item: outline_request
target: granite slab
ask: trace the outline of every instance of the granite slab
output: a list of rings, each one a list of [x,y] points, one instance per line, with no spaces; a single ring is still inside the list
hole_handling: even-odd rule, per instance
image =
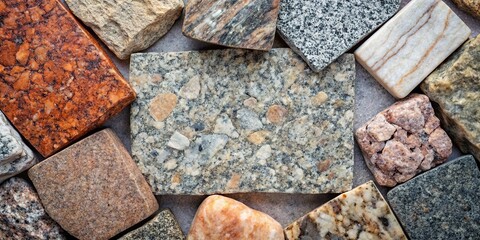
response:
[[[480,162],[480,87],[479,89],[480,81],[480,35],[466,43],[426,79],[420,86],[423,91],[428,95],[435,104],[437,113],[440,117],[442,124],[451,137],[453,138],[455,143],[463,152],[473,154]]]
[[[47,213],[69,233],[76,238],[84,240],[108,239],[125,230],[151,215],[158,209],[158,204],[148,184],[124,147],[113,131],[109,129],[104,129],[80,141],[36,165],[29,170],[28,175],[36,188]]]
[[[155,217],[139,228],[128,233],[119,239],[122,240],[152,240],[156,239],[165,240],[184,240],[185,238],[173,214],[170,210],[166,209],[157,214]]]
[[[277,28],[280,35],[287,44],[298,54],[303,58],[314,71],[320,71],[323,69],[348,50],[353,47],[365,37],[385,22],[398,11],[400,4],[400,0],[348,0],[344,1],[332,0],[287,0],[281,2],[280,12],[278,19]]]
[[[439,65],[463,43],[467,40],[471,33],[470,29],[442,0],[414,0],[409,3],[396,15],[359,47],[355,52],[356,60],[363,66],[396,98],[404,98]]]
[[[0,3],[0,84],[0,108],[22,135],[44,156],[49,156],[68,145],[89,131],[103,124],[108,118],[117,113],[134,100],[135,93],[103,50],[88,32],[77,22],[72,14],[57,0],[13,0]]]
[[[405,183],[396,187],[388,192],[388,199],[393,209],[411,240],[422,239],[477,239],[480,235],[480,195],[478,188],[480,185],[480,172],[475,161],[471,155],[464,156],[424,173]]]
[[[252,192],[320,193],[331,192],[341,192],[351,189],[353,157],[353,134],[354,62],[353,55],[345,55],[320,73],[313,73],[295,53],[288,49],[275,49],[269,52],[238,50],[216,50],[212,51],[133,54],[130,69],[130,80],[138,94],[138,99],[132,104],[131,119],[132,155],[152,187],[155,194],[189,194],[193,195],[219,193]]]
[[[387,203],[372,181],[369,181],[348,192],[342,194],[297,220],[285,228],[286,239],[290,240],[299,239],[377,239],[394,239],[408,240],[392,211]]]
[[[34,188],[26,180],[19,178],[11,178],[0,185],[0,239],[9,240],[21,239],[38,240],[49,239],[54,240],[67,239],[63,231],[58,224],[51,219],[46,213]]]
[[[480,19],[480,1],[478,0],[451,0],[461,9],[467,12],[478,19]]]
[[[185,36],[198,40],[214,44],[231,47],[240,48],[262,50],[268,50],[272,48],[274,40],[280,0],[246,0],[242,1],[232,0],[189,0],[186,5],[182,31]]]

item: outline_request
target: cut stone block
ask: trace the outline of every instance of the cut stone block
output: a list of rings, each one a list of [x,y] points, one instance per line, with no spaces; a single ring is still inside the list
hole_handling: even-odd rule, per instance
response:
[[[396,98],[404,98],[440,64],[463,43],[470,35],[471,31],[465,23],[441,0],[413,0],[355,51],[355,57],[376,79],[387,90]]]
[[[422,90],[426,93],[435,104],[436,110],[445,129],[462,151],[471,153],[480,161],[480,91],[479,87],[480,83],[480,35],[468,42],[435,71],[420,85]]]
[[[173,240],[184,240],[185,238],[181,230],[179,225],[176,220],[174,214],[169,210],[163,210],[151,220],[145,224],[141,227],[123,236],[120,240],[136,240],[143,239],[145,240],[150,239]]]
[[[143,50],[149,47],[166,34],[180,16],[184,5],[183,0],[139,0],[135,1],[127,0],[100,1],[96,0],[65,0],[72,12],[96,33],[99,37],[115,54],[118,58],[123,59],[129,58],[130,54]]]
[[[397,102],[393,105],[381,112],[357,130],[355,135],[359,146],[363,153],[366,164],[373,174],[379,185],[392,187],[410,179],[419,173],[430,169],[446,161],[452,152],[452,143],[446,132],[441,128],[439,119],[434,115],[434,111],[430,102],[427,96],[418,94],[413,94],[408,98]]]
[[[189,232],[187,239],[192,240],[215,239],[238,239],[261,240],[284,240],[284,235],[283,230],[280,224],[268,215],[259,211],[254,210],[243,204],[233,199],[217,195],[213,195],[206,198],[199,207],[196,214]]]
[[[246,192],[273,192],[308,193],[341,192],[351,189],[353,160],[353,112],[355,67],[353,55],[344,55],[321,73],[313,73],[294,52],[288,49],[275,49],[269,52],[260,52],[229,49],[198,52],[182,52],[142,54],[132,54],[130,79],[139,96],[132,106],[131,117],[132,154],[139,167],[149,181],[156,194],[204,194]],[[190,140],[189,146],[184,151],[167,146],[176,131]]]
[[[472,15],[478,19],[480,19],[480,1],[478,0],[452,0],[459,8],[467,12]]]
[[[185,10],[185,17],[182,30],[185,36],[198,40],[215,44],[231,47],[261,50],[268,50],[272,48],[274,40],[280,0],[247,0],[243,1],[231,0],[189,0]]]
[[[344,53],[354,46],[370,33],[386,21],[397,12],[400,6],[400,0],[346,0],[342,1],[334,0],[287,0],[281,2],[279,17],[277,27],[279,34],[291,48],[305,60],[314,71],[320,71],[333,62]]]
[[[406,232],[412,240],[419,239],[436,239],[440,240],[459,239],[477,239],[480,234],[480,195],[478,189],[480,185],[480,172],[473,157],[469,155],[461,157],[420,175],[409,181],[392,189],[387,195],[392,208],[403,226]]]
[[[66,239],[63,231],[58,224],[53,221],[46,213],[34,188],[25,180],[18,178],[12,178],[0,185],[0,239]]]
[[[79,25],[72,14],[57,0],[13,0],[0,2],[0,63],[0,108],[22,135],[44,156],[49,156],[68,145],[89,131],[103,124],[108,118],[117,113],[134,100],[135,94],[133,90],[121,75],[115,66],[87,31]]]
[[[48,214],[68,232],[75,237],[81,239],[108,239],[134,225],[154,213],[158,208],[158,204],[143,176],[116,135],[111,130],[107,129],[96,133],[86,138],[38,164],[29,170],[28,174],[34,185]]]
[[[344,193],[311,212],[294,222],[285,229],[286,239],[290,240],[305,239],[377,239],[408,240],[392,211],[385,200],[372,181],[370,181],[348,192]]]

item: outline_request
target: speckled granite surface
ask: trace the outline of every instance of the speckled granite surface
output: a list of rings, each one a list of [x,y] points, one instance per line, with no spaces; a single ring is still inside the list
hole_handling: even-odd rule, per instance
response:
[[[184,240],[185,238],[173,214],[170,210],[166,209],[157,214],[155,217],[139,228],[128,233],[118,240],[153,240],[157,239],[162,240]]]
[[[313,70],[317,71],[321,70],[359,42],[371,32],[377,28],[397,12],[400,6],[400,0],[346,0],[342,1],[334,0],[283,0],[281,4],[277,27],[278,31],[287,44],[299,54],[309,65]]]
[[[477,239],[480,235],[480,195],[479,191],[480,181],[480,172],[472,155],[467,155],[459,158],[422,174],[407,182],[392,189],[388,194],[388,199],[394,211],[411,239],[414,240],[420,239],[424,240],[433,239],[443,240],[456,239]]]
[[[134,159],[152,186],[155,194],[199,194],[249,192],[278,192],[301,193],[341,192],[352,188],[353,136],[354,60],[352,55],[346,55],[320,73],[313,73],[300,58],[289,49],[275,49],[267,53],[242,50],[224,50],[197,52],[179,52],[156,54],[134,54],[131,60],[130,81],[139,95],[132,106],[131,120],[132,153]]]

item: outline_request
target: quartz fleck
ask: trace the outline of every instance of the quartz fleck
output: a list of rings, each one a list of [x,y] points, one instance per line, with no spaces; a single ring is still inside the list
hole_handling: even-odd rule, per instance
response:
[[[128,233],[119,239],[121,240],[147,240],[151,239],[168,240],[184,240],[185,238],[175,217],[170,210],[167,209],[162,211],[158,214],[151,220],[139,228]]]
[[[190,142],[188,138],[178,132],[174,132],[174,133],[167,144],[169,147],[179,150],[185,150],[190,144]]]

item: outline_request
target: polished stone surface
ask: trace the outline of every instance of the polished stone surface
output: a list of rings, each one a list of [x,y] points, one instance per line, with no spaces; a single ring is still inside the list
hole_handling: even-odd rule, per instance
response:
[[[396,98],[404,98],[440,64],[464,42],[470,36],[471,30],[442,0],[413,0],[371,37],[360,46],[355,52],[356,59]]]
[[[120,238],[120,240],[153,240],[157,239],[162,240],[184,240],[185,238],[173,214],[170,210],[166,209],[167,210],[163,210],[159,213],[152,219],[139,228],[132,231]]]
[[[275,49],[269,52],[238,50],[219,50],[213,51],[134,54],[131,61],[130,80],[138,94],[138,98],[132,106],[131,119],[132,155],[135,160],[157,194],[187,194],[191,195],[221,193],[256,192],[320,193],[331,192],[341,192],[351,189],[353,156],[353,134],[354,62],[353,55],[344,55],[322,72],[315,73],[290,49]],[[171,142],[177,138],[183,139],[182,144]]]
[[[303,58],[314,71],[320,71],[339,57],[359,42],[386,21],[397,12],[400,6],[400,0],[346,0],[342,1],[334,0],[283,0],[280,5],[281,5],[277,27],[279,34],[292,49]]]

